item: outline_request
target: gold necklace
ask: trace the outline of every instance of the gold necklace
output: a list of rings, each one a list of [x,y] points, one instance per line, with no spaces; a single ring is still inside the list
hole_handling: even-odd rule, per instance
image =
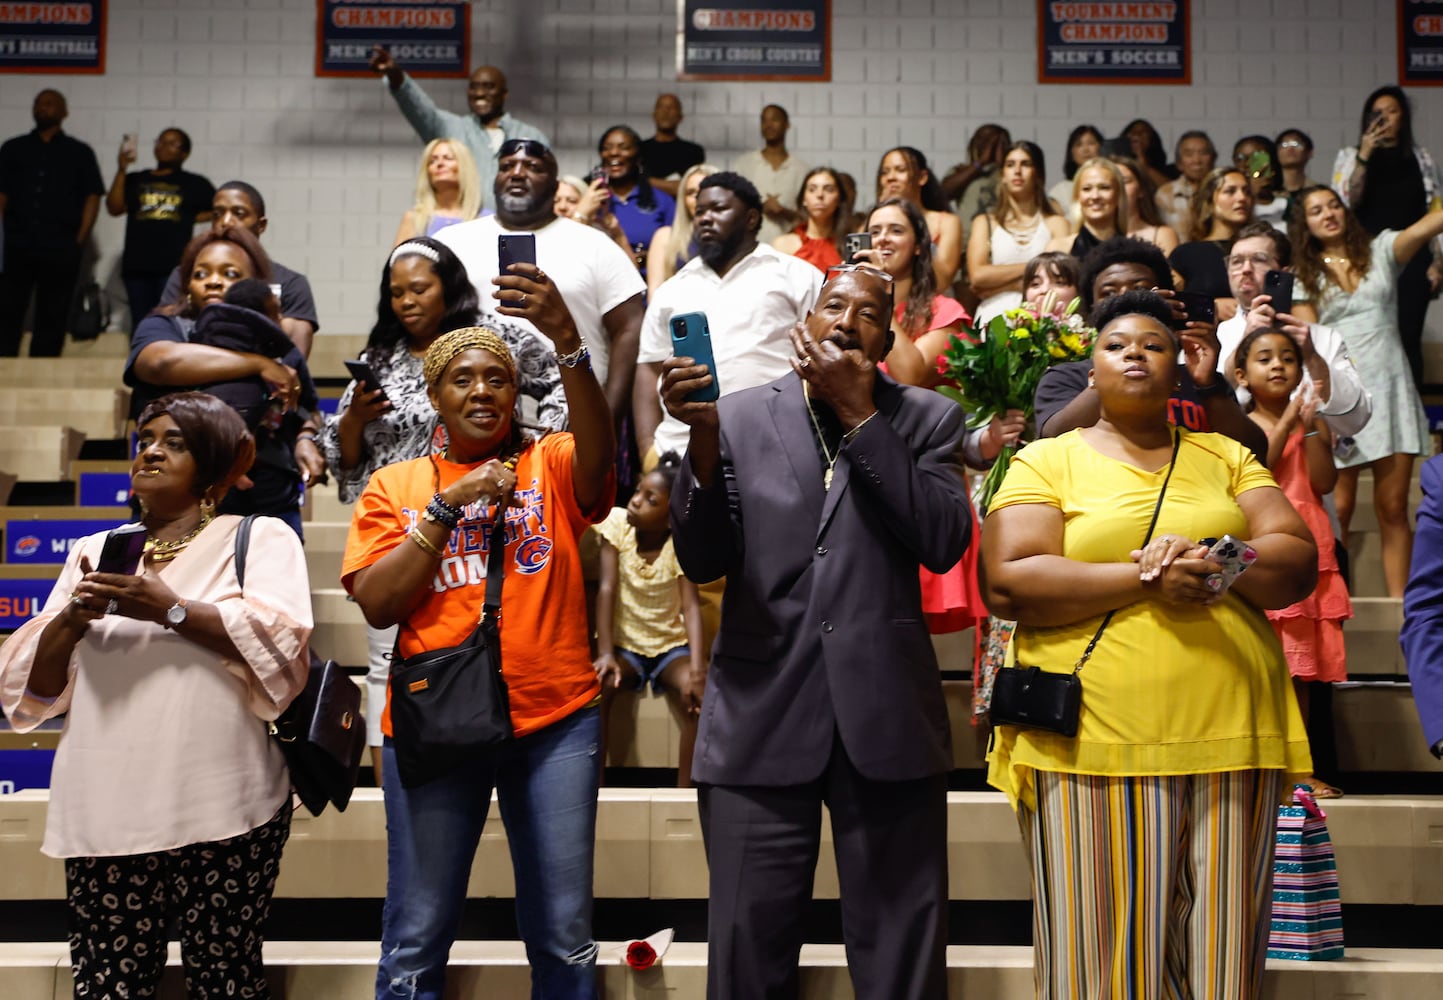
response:
[[[803,388],[806,407],[827,464],[823,477],[824,491],[829,491],[832,484],[835,464],[840,456],[840,446],[835,454],[829,450],[815,412],[810,404],[810,395],[808,386],[804,381]]]
[[[213,515],[203,512],[201,520],[197,526],[181,538],[166,542],[160,541],[149,535],[143,547],[143,558],[148,558],[151,563],[169,562],[181,553],[213,519]]]
[[[1345,257],[1333,257],[1325,254],[1321,257],[1325,264],[1330,266],[1337,265],[1343,265],[1351,269],[1353,265],[1350,259]]]

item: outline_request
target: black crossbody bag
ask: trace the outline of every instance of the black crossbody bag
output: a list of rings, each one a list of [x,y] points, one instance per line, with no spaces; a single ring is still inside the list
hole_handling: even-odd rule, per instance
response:
[[[1071,673],[1048,672],[1037,666],[1002,667],[996,673],[988,720],[994,728],[1000,725],[1051,732],[1074,738],[1078,730],[1082,693],[1080,673],[1118,609],[1114,609],[1106,614]],[[1152,538],[1180,447],[1181,433],[1174,430],[1174,443],[1167,474],[1161,487],[1143,544],[1144,548]]]
[[[275,721],[267,723],[268,732],[277,742],[287,762],[292,787],[310,813],[319,816],[329,802],[344,813],[353,792],[366,744],[366,725],[360,711],[361,690],[332,659],[320,664],[313,653],[306,685]],[[238,527],[235,539],[235,574],[243,589],[251,526],[257,515],[247,515]]]
[[[393,654],[389,683],[392,741],[402,785],[408,788],[425,784],[483,756],[513,738],[507,686],[502,673],[498,623],[504,570],[504,517],[499,511],[489,535],[485,596],[480,620],[470,636],[458,646],[401,657],[398,645]]]

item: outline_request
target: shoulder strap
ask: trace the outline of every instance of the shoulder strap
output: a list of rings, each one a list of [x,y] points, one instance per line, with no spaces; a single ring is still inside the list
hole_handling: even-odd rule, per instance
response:
[[[236,530],[234,561],[235,571],[239,585],[243,588],[245,566],[252,523],[260,515],[252,514],[244,517]]]
[[[1181,431],[1175,428],[1173,432],[1173,448],[1168,470],[1158,496],[1150,522],[1142,546],[1146,546],[1152,537],[1160,514],[1160,510],[1173,472],[1180,447]],[[1107,613],[1076,665],[1073,674],[1080,672],[1094,650],[1103,633],[1118,609],[1113,609]]]
[[[499,615],[505,562],[505,520],[504,509],[498,504],[497,515],[489,533],[486,584],[482,616],[482,622],[489,617],[495,618]]]

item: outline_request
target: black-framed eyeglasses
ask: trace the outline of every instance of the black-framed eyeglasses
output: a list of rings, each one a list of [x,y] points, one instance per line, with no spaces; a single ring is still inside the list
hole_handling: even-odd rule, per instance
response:
[[[498,152],[498,159],[517,154],[542,158],[551,157],[552,152],[544,143],[538,140],[526,138],[516,138],[507,140],[502,144]]]

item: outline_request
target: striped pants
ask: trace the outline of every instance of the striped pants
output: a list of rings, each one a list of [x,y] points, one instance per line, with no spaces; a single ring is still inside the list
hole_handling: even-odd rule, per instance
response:
[[[1018,809],[1032,868],[1034,909],[1034,972],[1037,997],[1060,1000],[1243,1000],[1260,996],[1269,929],[1277,810],[1284,779],[1282,770],[1256,770],[1184,776],[1114,778],[1035,771],[1038,810]]]

